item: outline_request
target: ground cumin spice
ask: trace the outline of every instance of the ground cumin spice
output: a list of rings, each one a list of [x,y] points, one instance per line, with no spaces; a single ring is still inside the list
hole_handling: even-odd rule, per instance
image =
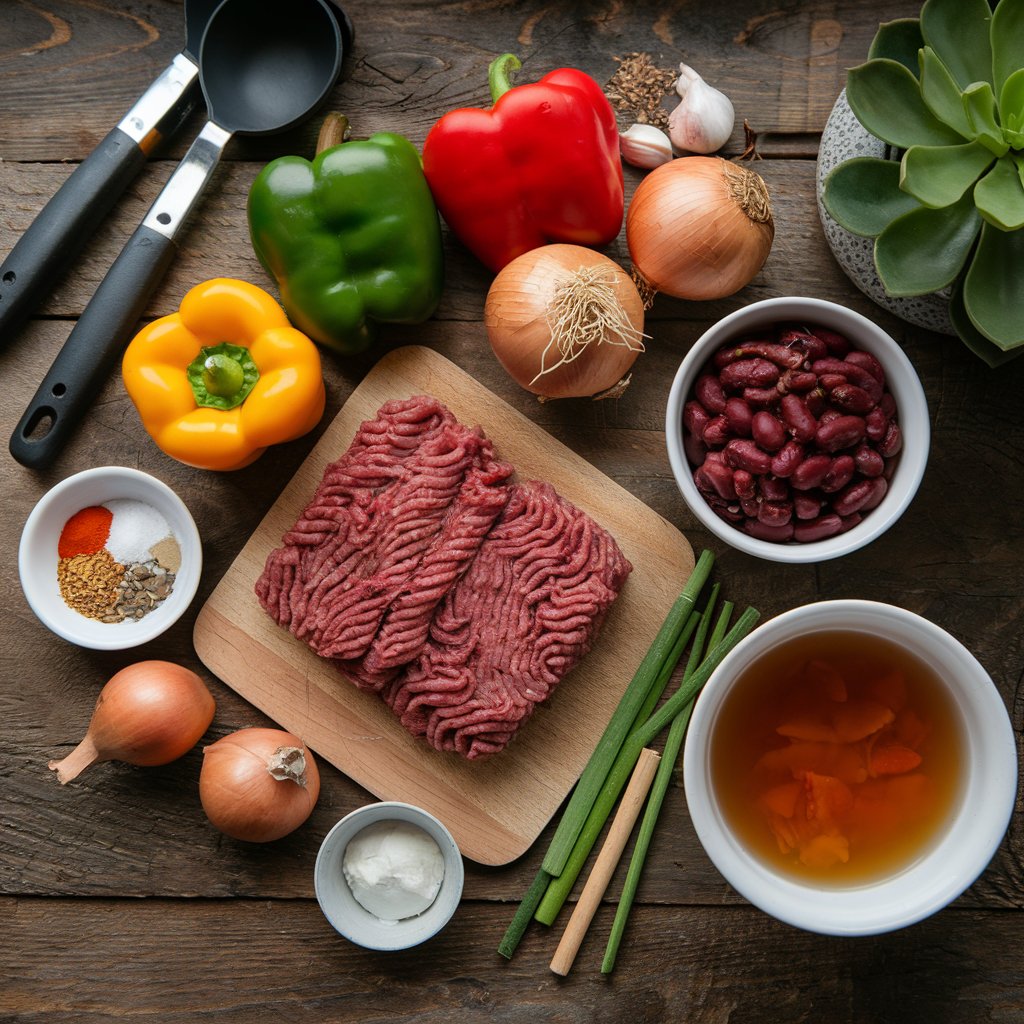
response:
[[[58,584],[62,598],[72,609],[89,618],[102,620],[116,602],[125,569],[102,547],[99,551],[60,559],[57,568]]]

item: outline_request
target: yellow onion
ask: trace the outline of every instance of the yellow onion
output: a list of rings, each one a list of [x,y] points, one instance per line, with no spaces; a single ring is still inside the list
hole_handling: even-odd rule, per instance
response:
[[[627,374],[643,347],[644,305],[628,273],[608,257],[582,246],[554,244],[536,248],[514,259],[501,270],[490,287],[485,304],[485,326],[496,357],[517,383],[543,399],[575,397],[604,397],[621,392],[628,382]]]
[[[212,721],[215,710],[214,699],[202,680],[195,672],[174,663],[153,660],[131,664],[115,674],[101,690],[86,735],[78,746],[64,759],[48,763],[63,785],[95,763],[114,760],[140,766],[162,766],[182,756],[197,743]]]
[[[639,183],[627,213],[626,226],[627,243],[636,273],[651,290],[682,299],[707,300],[729,296],[748,284],[763,266],[772,245],[774,231],[769,194],[762,178],[751,170],[718,157],[682,157],[656,168]]]
[[[283,730],[264,728],[246,728],[226,736],[205,749],[199,784],[201,802],[206,815],[215,827],[233,838],[253,842],[268,842],[285,836],[305,822],[315,806],[320,790],[319,772],[312,755],[297,737]]]

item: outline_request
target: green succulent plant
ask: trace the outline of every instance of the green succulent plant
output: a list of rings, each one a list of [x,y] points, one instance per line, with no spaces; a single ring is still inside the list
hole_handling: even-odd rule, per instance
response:
[[[831,216],[851,233],[874,238],[874,262],[881,283],[890,296],[913,296],[951,288],[950,316],[960,338],[992,367],[1024,352],[1024,0],[926,0],[918,17],[881,24],[865,63],[848,72],[846,96],[853,113],[867,130],[902,154],[901,159],[855,158],[838,165],[824,181],[823,204]]]

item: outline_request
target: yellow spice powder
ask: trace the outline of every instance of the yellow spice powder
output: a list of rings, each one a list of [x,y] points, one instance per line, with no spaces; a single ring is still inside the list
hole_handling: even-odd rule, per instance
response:
[[[58,584],[62,598],[72,609],[89,618],[100,619],[113,608],[118,596],[118,587],[124,576],[124,566],[117,562],[105,548],[93,554],[82,554],[59,560],[57,568]]]

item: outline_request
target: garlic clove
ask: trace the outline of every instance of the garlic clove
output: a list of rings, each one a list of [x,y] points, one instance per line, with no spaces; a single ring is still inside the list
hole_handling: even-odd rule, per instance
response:
[[[721,148],[730,138],[735,122],[735,113],[732,103],[724,93],[707,84],[696,71],[684,64],[680,64],[680,75],[676,84],[676,92],[682,98],[669,117],[668,134],[672,145],[679,151],[705,154],[714,152]]]
[[[620,133],[620,149],[623,160],[634,166],[647,169],[652,169],[673,159],[672,143],[665,133],[653,125],[637,123],[631,126],[626,132]]]

